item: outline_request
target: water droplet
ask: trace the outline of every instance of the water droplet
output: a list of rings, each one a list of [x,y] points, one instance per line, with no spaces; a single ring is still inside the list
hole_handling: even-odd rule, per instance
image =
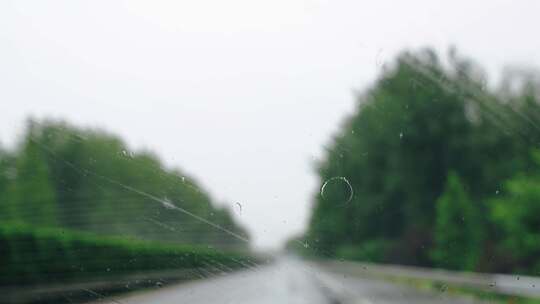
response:
[[[487,86],[487,81],[486,79],[482,79],[481,81],[480,79],[480,89],[484,91],[486,90]]]
[[[399,137],[401,140],[403,137],[403,132],[400,132]]]
[[[354,192],[352,186],[349,181],[345,177],[341,176],[337,176],[329,179],[325,181],[321,188],[320,193],[320,194],[323,199],[327,199],[327,192],[326,194],[327,186],[332,182],[336,182],[341,183],[345,186],[346,186],[348,193],[348,197],[345,202],[345,203],[349,203],[352,199],[354,195]]]
[[[129,158],[133,157],[133,153],[124,149],[122,151],[121,149],[121,154],[125,157],[131,157]]]
[[[242,205],[238,202],[236,202],[237,210],[238,208],[238,213],[241,214],[242,212]]]
[[[497,189],[495,192],[496,196],[497,195],[499,194],[499,190]]]
[[[177,209],[177,208],[169,199],[165,197],[161,202],[163,206],[164,207],[168,209]]]

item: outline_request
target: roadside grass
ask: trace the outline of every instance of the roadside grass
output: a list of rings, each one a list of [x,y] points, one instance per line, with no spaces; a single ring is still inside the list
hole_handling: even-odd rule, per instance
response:
[[[417,289],[430,292],[441,293],[458,296],[467,296],[490,303],[503,304],[540,304],[540,299],[520,296],[506,295],[490,290],[463,286],[456,284],[450,284],[435,280],[414,278],[389,275],[375,275],[379,278],[393,283],[401,284],[413,287]]]

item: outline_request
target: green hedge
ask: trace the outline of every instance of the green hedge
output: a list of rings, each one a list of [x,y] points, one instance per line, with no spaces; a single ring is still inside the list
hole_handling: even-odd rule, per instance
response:
[[[186,269],[202,267],[211,264],[228,269],[235,269],[250,263],[250,257],[246,254],[220,251],[208,248],[166,244],[115,237],[106,237],[54,228],[37,228],[22,224],[0,224],[0,286],[13,285],[62,282],[78,280],[82,281],[94,277],[129,274],[144,271]]]

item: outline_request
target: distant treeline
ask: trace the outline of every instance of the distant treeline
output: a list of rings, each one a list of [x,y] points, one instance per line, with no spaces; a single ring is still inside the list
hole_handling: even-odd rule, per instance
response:
[[[540,90],[539,79],[533,72],[514,70],[505,72],[498,87],[488,86],[485,73],[474,63],[459,56],[452,50],[444,61],[431,50],[402,53],[358,99],[356,110],[345,122],[327,147],[325,157],[317,166],[322,192],[315,195],[313,209],[307,232],[302,236],[290,241],[288,246],[307,254],[388,263],[396,263],[464,270],[512,272],[540,274],[540,151]]]
[[[118,138],[99,130],[78,128],[63,122],[48,120],[39,121],[30,119],[27,123],[25,132],[13,149],[0,149],[0,223],[20,222],[36,227],[61,228],[98,234],[130,237],[163,242],[213,246],[219,248],[247,248],[247,232],[234,222],[229,210],[224,207],[218,207],[194,180],[179,170],[166,168],[155,155],[147,151],[133,152]]]

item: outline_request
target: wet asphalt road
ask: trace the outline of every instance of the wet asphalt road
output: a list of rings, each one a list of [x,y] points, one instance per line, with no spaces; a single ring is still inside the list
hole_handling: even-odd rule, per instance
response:
[[[209,303],[254,304],[285,303],[298,304],[305,303],[313,304],[344,303],[366,304],[387,303],[453,303],[457,304],[466,303],[479,303],[470,299],[450,297],[445,293],[429,293],[399,285],[372,279],[353,277],[333,272],[328,272],[317,266],[299,260],[289,259],[283,259],[273,264],[209,279],[174,285],[170,285],[157,290],[139,292],[134,294],[101,300],[94,303],[149,304],[174,304],[185,303],[196,304]]]

